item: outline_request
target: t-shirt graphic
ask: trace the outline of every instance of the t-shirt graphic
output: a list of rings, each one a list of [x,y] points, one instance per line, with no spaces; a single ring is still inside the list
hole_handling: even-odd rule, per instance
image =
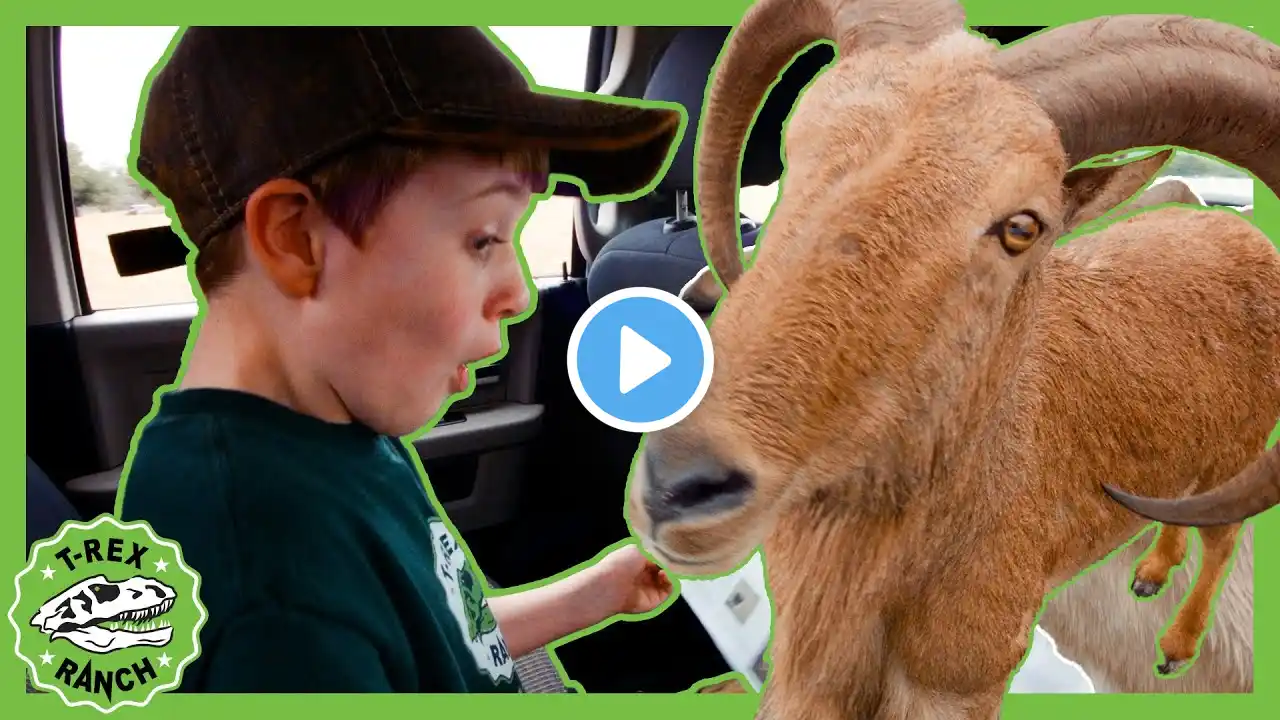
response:
[[[472,569],[467,557],[445,524],[438,519],[432,519],[429,524],[433,540],[436,573],[445,591],[449,607],[459,624],[460,631],[478,666],[493,682],[512,681],[514,674],[514,664],[485,596],[481,582]]]

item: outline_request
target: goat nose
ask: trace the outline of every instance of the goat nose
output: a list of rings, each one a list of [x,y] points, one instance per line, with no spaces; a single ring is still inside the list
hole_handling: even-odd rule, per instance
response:
[[[702,515],[709,515],[734,509],[746,503],[754,486],[752,479],[740,470],[712,462],[700,462],[695,467],[676,469],[659,468],[647,457],[650,482],[644,500],[646,510],[654,526],[676,519]]]

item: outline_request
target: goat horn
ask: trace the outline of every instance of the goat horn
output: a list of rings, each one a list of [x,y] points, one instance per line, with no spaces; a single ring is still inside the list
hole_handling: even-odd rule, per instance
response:
[[[890,44],[908,47],[923,45],[948,31],[964,29],[964,10],[956,0],[761,0],[748,9],[723,47],[699,125],[695,174],[696,204],[709,265],[726,288],[743,274],[743,266],[736,208],[741,151],[756,111],[774,80],[799,52],[818,40],[834,40],[839,52]]]
[[[1277,443],[1226,483],[1210,491],[1180,499],[1157,499],[1131,495],[1104,483],[1103,488],[1115,501],[1132,511],[1154,521],[1179,526],[1202,527],[1236,524],[1268,510],[1280,503],[1280,443]]]
[[[1000,50],[996,66],[1003,76],[1028,90],[1059,128],[1071,166],[1099,155],[1140,147],[1174,145],[1209,153],[1251,171],[1274,192],[1280,185],[1280,48],[1248,30],[1221,22],[1176,15],[1125,15],[1081,21],[1051,29]]]

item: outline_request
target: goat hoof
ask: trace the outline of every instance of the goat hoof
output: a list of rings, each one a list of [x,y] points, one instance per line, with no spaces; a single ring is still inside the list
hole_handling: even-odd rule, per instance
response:
[[[1132,584],[1132,590],[1135,595],[1140,598],[1148,598],[1153,597],[1160,592],[1162,585],[1149,580],[1136,577]]]
[[[1167,660],[1167,661],[1159,665],[1157,669],[1161,675],[1168,676],[1177,672],[1187,664],[1187,660]]]

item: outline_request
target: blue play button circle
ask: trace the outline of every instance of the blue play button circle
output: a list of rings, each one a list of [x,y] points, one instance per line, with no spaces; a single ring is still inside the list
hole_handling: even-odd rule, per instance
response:
[[[671,426],[686,417],[703,398],[711,380],[713,357],[711,340],[704,322],[691,307],[674,295],[656,289],[641,287],[614,291],[590,307],[574,328],[569,344],[567,361],[571,384],[581,403],[592,415],[613,428],[629,432],[651,432]]]

